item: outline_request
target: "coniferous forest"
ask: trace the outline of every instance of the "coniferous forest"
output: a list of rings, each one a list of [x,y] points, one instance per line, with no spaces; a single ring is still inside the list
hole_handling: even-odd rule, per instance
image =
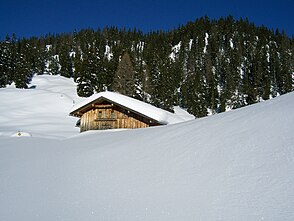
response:
[[[70,33],[56,34],[49,34],[45,36],[18,39],[13,35],[0,42],[0,87],[5,87],[13,82],[17,88],[27,88],[34,74],[46,74],[59,75],[73,79],[77,84],[77,92],[79,96],[87,97],[94,93],[106,90],[118,91],[123,94],[134,97],[170,111],[173,106],[181,106],[197,117],[200,117],[248,105],[293,91],[294,85],[294,37],[290,38],[284,33],[278,30],[274,31],[262,26],[258,27],[246,19],[235,20],[230,16],[216,20],[211,20],[206,16],[170,31],[157,31],[144,33],[136,29],[127,30],[114,27],[106,27],[102,30],[86,29]]]

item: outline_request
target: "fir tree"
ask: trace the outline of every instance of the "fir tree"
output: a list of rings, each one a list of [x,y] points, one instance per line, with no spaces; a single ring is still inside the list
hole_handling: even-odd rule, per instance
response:
[[[59,61],[60,67],[61,65],[60,72],[61,76],[68,77],[70,77],[69,78],[73,76],[73,72],[72,55],[71,57],[69,47],[67,47],[66,45],[62,47],[59,54]]]
[[[4,87],[8,84],[11,84],[12,80],[12,74],[11,70],[12,60],[12,44],[8,36],[7,36],[5,40],[6,41],[0,42],[0,87]]]
[[[51,55],[51,57],[49,59],[48,71],[53,75],[56,75],[60,73],[60,66],[58,60],[58,55]]]
[[[77,84],[77,94],[82,97],[87,97],[91,96],[94,92],[94,85],[92,82],[91,75],[89,75],[87,74],[88,64],[88,58],[84,55],[80,54],[80,52],[78,52],[75,57],[75,70],[74,79]]]
[[[29,87],[26,85],[31,82],[32,77],[32,73],[30,72],[28,63],[23,52],[24,49],[25,51],[26,45],[22,45],[23,44],[19,41],[18,41],[15,46],[14,51],[15,49],[14,56],[14,60],[13,58],[14,63],[13,70],[13,79],[17,88],[25,88]]]
[[[130,56],[128,52],[125,52],[122,57],[118,65],[117,72],[116,70],[114,81],[112,87],[113,90],[120,93],[131,97],[135,95],[135,86],[134,71]]]

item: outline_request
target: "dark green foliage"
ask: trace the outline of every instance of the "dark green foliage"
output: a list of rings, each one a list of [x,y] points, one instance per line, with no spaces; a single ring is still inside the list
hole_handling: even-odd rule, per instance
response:
[[[63,45],[60,50],[59,55],[59,63],[61,67],[60,71],[60,75],[69,78],[73,76],[73,70],[72,57],[70,53],[71,52],[69,47],[65,45]]]
[[[13,48],[9,38],[7,37],[5,41],[1,42],[0,43],[0,87],[5,87],[7,84],[11,84],[12,82],[12,72],[11,68],[12,64],[12,50]]]
[[[118,65],[117,71],[116,71],[112,87],[112,91],[113,90],[122,94],[132,97],[135,95],[135,75],[133,66],[129,53],[125,52],[122,56],[122,57]]]
[[[32,75],[29,68],[29,65],[26,58],[25,57],[25,52],[27,49],[28,45],[24,42],[20,43],[22,42],[18,41],[15,46],[15,50],[13,58],[14,63],[13,72],[13,81],[15,82],[15,86],[18,88],[26,88],[28,87],[27,84],[30,83],[31,79],[32,79]]]
[[[17,88],[27,88],[27,84],[29,84],[31,80],[33,75],[31,69],[28,57],[29,56],[30,46],[25,40],[21,41],[16,41],[15,35],[11,39],[6,37],[6,40],[0,44],[0,54],[1,52],[0,61],[0,86],[3,87],[14,82]]]
[[[79,96],[89,96],[94,93],[110,89],[145,101],[170,111],[176,105],[186,108],[189,112],[199,117],[251,104],[293,91],[294,53],[294,39],[288,37],[282,32],[274,32],[264,27],[257,27],[246,19],[235,20],[230,16],[216,20],[210,20],[207,16],[167,32],[159,31],[144,34],[136,29],[130,30],[107,27],[102,30],[85,29],[72,33],[57,35],[48,34],[44,37],[18,40],[13,36],[0,43],[0,87],[4,87],[14,81],[17,87],[26,88],[33,74],[57,74],[74,79],[77,84],[77,92]]]

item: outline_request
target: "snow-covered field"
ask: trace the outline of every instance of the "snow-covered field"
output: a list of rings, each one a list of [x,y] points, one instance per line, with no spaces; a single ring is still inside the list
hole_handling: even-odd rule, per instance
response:
[[[164,220],[168,221],[177,220],[212,220],[245,220],[294,220],[294,113],[294,92],[275,99],[230,112],[178,124],[144,129],[100,132],[94,131],[79,134],[78,129],[74,127],[77,118],[67,116],[73,104],[82,100],[76,96],[73,82],[58,76],[40,76],[35,78],[32,84],[37,85],[36,89],[18,90],[12,87],[0,90],[0,220],[48,221],[57,220],[71,221],[90,220]]]
[[[75,125],[77,118],[69,117],[69,112],[75,103],[80,102],[82,99],[77,96],[76,91],[76,87],[72,80],[58,76],[43,75],[34,77],[31,86],[35,86],[35,89],[17,89],[13,86],[6,88],[0,88],[0,135],[11,136],[18,133],[18,131],[31,134],[32,136],[54,138],[63,138],[78,134],[79,130]]]

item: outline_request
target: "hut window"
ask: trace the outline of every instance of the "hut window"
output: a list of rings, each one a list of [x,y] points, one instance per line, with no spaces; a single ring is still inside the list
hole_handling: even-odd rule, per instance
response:
[[[102,118],[102,111],[99,111],[98,114],[98,118]]]
[[[111,118],[116,118],[115,112],[112,110],[111,113]]]

